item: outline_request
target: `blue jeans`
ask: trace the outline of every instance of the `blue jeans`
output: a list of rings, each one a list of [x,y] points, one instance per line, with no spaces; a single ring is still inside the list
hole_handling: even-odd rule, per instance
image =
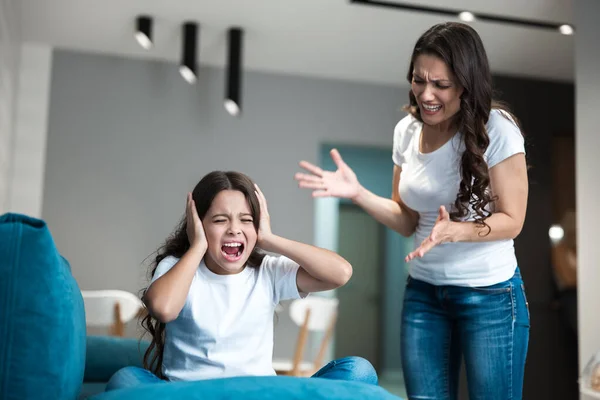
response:
[[[365,359],[358,357],[346,357],[332,361],[318,371],[312,377],[362,382],[377,385],[378,379],[376,372],[370,362]],[[105,391],[133,387],[145,384],[165,382],[149,371],[138,367],[129,366],[118,370],[110,379],[106,387]]]
[[[524,285],[518,267],[514,276],[505,282],[485,287],[435,286],[409,277],[405,293],[402,319],[401,340],[402,363],[408,399],[419,399],[455,400],[458,396],[458,386],[461,358],[464,358],[470,400],[517,400],[522,398],[524,370],[529,337],[529,312]]]

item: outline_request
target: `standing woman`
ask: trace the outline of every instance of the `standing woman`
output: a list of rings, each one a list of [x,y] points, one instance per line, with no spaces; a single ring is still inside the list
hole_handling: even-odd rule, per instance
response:
[[[522,399],[523,378],[529,335],[529,313],[524,286],[515,255],[513,240],[521,231],[525,219],[528,191],[528,181],[523,137],[516,118],[492,98],[492,80],[486,52],[478,33],[466,24],[444,23],[432,27],[418,39],[413,52],[407,77],[410,84],[408,115],[399,122],[394,131],[393,154],[394,169],[391,199],[380,197],[365,189],[335,149],[330,153],[338,169],[331,173],[304,161],[299,164],[311,174],[299,173],[294,176],[301,188],[313,189],[313,197],[341,197],[350,199],[378,221],[406,236],[415,235],[415,248],[405,259],[410,265],[402,313],[401,352],[408,399],[456,399],[461,358],[465,360],[470,400]]]

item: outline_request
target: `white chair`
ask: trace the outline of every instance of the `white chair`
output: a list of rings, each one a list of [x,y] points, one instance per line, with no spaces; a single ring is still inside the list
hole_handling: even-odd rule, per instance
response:
[[[144,307],[142,302],[138,297],[131,293],[120,290],[83,290],[81,291],[84,302],[87,326],[109,326],[109,334],[115,336],[124,336],[125,324],[137,316],[144,312]]]
[[[303,376],[310,376],[319,370],[322,366],[326,351],[336,324],[339,300],[335,298],[330,298],[311,296],[304,299],[294,300],[290,305],[290,316],[293,322],[300,327],[293,360],[277,359],[273,359],[273,369],[280,375]],[[322,340],[318,354],[313,362],[304,361],[304,349],[309,331],[314,332],[324,332],[324,336]]]

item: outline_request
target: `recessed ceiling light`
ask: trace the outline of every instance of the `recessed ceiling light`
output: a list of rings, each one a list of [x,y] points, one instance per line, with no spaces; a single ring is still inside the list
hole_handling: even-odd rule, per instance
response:
[[[470,12],[466,11],[462,11],[464,12],[459,13],[458,18],[463,21],[466,22],[473,22],[476,18],[474,14]]]
[[[574,34],[574,30],[573,27],[567,24],[564,24],[559,27],[559,32],[564,35],[572,35]]]

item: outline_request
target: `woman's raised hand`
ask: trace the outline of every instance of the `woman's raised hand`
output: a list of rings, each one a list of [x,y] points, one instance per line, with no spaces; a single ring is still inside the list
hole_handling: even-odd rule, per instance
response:
[[[326,171],[306,161],[300,161],[299,166],[311,173],[296,173],[294,179],[298,181],[298,186],[301,188],[313,189],[312,193],[313,197],[333,197],[353,199],[360,193],[361,186],[355,174],[352,170],[343,160],[339,153],[336,149],[332,149],[330,154],[337,167],[336,172]]]

